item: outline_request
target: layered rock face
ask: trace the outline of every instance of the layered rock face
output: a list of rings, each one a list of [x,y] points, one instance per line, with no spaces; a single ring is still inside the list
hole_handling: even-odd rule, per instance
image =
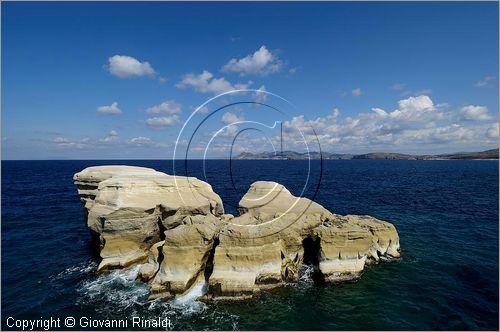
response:
[[[98,267],[99,271],[114,268],[122,268],[147,259],[149,250],[155,243],[165,239],[165,229],[172,229],[185,223],[186,217],[201,215],[220,216],[223,212],[222,201],[218,195],[213,192],[210,185],[195,178],[169,176],[151,169],[123,166],[101,166],[88,168],[74,175],[74,180],[87,210],[87,224],[90,229],[99,236],[101,247],[100,253],[102,260]]]
[[[217,299],[250,297],[262,290],[278,286],[284,282],[298,281],[302,263],[313,265],[318,282],[338,282],[358,278],[368,262],[377,262],[382,256],[399,257],[399,238],[394,225],[369,216],[335,215],[320,205],[306,198],[295,197],[283,186],[277,183],[260,181],[253,183],[239,203],[239,216],[225,215],[221,199],[208,184],[195,178],[172,176],[146,168],[123,166],[101,166],[87,168],[73,177],[87,212],[87,225],[98,236],[101,246],[99,271],[115,268],[124,268],[137,263],[142,263],[138,279],[151,285],[151,298],[167,298],[184,293],[199,282],[206,282],[208,286],[207,298]]]

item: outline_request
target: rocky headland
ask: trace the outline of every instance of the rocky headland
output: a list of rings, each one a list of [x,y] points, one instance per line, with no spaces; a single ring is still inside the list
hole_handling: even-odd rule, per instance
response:
[[[74,181],[85,207],[86,221],[99,246],[101,260],[97,271],[126,268],[140,264],[138,279],[150,285],[150,298],[169,298],[186,293],[194,286],[204,282],[208,286],[205,299],[234,299],[250,297],[262,290],[279,286],[285,282],[298,281],[303,263],[313,266],[315,281],[323,283],[334,283],[359,278],[366,264],[377,262],[383,257],[399,257],[400,250],[398,233],[392,224],[369,216],[348,215],[343,216],[332,213],[320,205],[306,198],[295,197],[283,186],[277,183],[260,181],[254,182],[239,203],[239,217],[224,213],[222,201],[209,184],[193,177],[173,176],[147,168],[127,166],[99,166],[87,168],[74,175]]]
[[[269,159],[304,160],[316,160],[320,159],[329,160],[345,160],[374,159],[397,160],[499,160],[499,148],[478,152],[462,152],[443,154],[439,154],[431,155],[427,154],[423,155],[399,153],[387,152],[380,152],[361,154],[342,154],[322,151],[321,153],[313,151],[304,153],[292,151],[283,151],[282,153],[270,152],[254,153],[244,152],[234,158],[235,159],[256,160]]]

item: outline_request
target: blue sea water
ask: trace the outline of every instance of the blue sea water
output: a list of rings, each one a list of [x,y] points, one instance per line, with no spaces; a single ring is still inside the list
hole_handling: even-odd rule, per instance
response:
[[[150,318],[169,317],[177,330],[233,330],[304,330],[499,330],[499,232],[498,161],[396,161],[374,160],[316,161],[233,161],[231,171],[227,160],[206,161],[204,172],[202,160],[177,164],[176,173],[193,175],[208,181],[222,198],[228,212],[235,212],[235,205],[254,180],[272,180],[284,183],[296,196],[302,192],[330,210],[342,214],[368,214],[394,223],[400,234],[402,256],[400,260],[369,266],[357,282],[318,287],[305,275],[298,284],[290,284],[247,301],[204,303],[188,298],[165,302],[147,300],[147,287],[134,281],[135,269],[99,275],[95,273],[98,260],[92,249],[90,235],[85,225],[83,209],[72,181],[73,174],[88,166],[110,164],[121,164],[145,166],[172,174],[172,162],[163,160],[129,160],[125,161],[2,161],[2,226],[1,262],[2,328],[7,330],[6,319],[10,316],[17,318],[64,317],[121,318],[135,316]]]

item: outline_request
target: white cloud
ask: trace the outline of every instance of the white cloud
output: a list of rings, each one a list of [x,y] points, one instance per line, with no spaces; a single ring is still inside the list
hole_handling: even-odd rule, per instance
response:
[[[323,150],[342,153],[395,152],[426,154],[431,153],[445,153],[461,151],[479,151],[494,147],[498,144],[498,123],[491,121],[459,121],[459,110],[451,111],[448,105],[441,103],[435,103],[428,94],[399,99],[394,110],[386,110],[377,107],[349,116],[345,116],[336,108],[324,116],[308,120],[304,115],[298,115],[283,123],[283,139],[284,149],[305,152],[303,136],[311,149],[317,149],[316,143],[318,138]],[[250,137],[238,143],[239,148],[243,147],[249,151],[272,151],[272,147],[260,137]],[[218,134],[222,140],[218,147],[220,153],[227,153],[231,146],[231,140],[238,131],[237,126],[233,125],[224,131]],[[229,113],[223,114],[222,121],[227,124],[242,120],[239,112]],[[267,137],[275,146],[280,146],[280,134],[274,134]]]
[[[283,61],[279,59],[279,57],[268,50],[264,44],[263,46],[252,54],[250,54],[240,59],[233,58],[226,64],[222,67],[222,71],[229,72],[236,72],[241,74],[239,75],[260,75],[262,76],[280,71],[283,65]]]
[[[222,131],[212,132],[211,135],[213,136],[217,134],[218,137],[227,138],[234,138],[234,136],[238,133],[239,129],[238,125],[230,125],[220,130]]]
[[[57,137],[52,140],[52,144],[53,142],[57,148],[61,148],[65,149],[70,148],[83,149],[88,146],[87,145],[85,140],[77,141],[73,141],[68,139],[64,137]]]
[[[361,88],[356,88],[351,91],[352,95],[357,97],[362,95],[362,91]]]
[[[107,114],[117,115],[122,113],[121,109],[119,109],[118,104],[117,102],[113,102],[111,105],[107,106],[101,106],[97,108],[97,111],[98,113]]]
[[[484,121],[491,120],[492,116],[488,114],[488,109],[484,106],[479,106],[469,105],[461,108],[459,112],[462,120],[471,121]]]
[[[186,74],[180,82],[176,84],[176,87],[181,88],[185,88],[190,87],[199,92],[204,93],[208,93],[219,94],[230,91],[240,89],[246,89],[253,83],[250,81],[245,84],[242,83],[232,84],[223,77],[219,78],[214,78],[214,75],[205,69],[202,73],[197,75],[192,73]]]
[[[371,110],[375,113],[376,113],[378,117],[382,118],[388,116],[388,113],[382,109],[378,108],[372,108]]]
[[[209,113],[209,108],[206,106],[204,106],[202,107],[198,110],[199,115],[200,114],[205,114]]]
[[[107,136],[99,139],[99,142],[104,143],[109,143],[118,141],[118,132],[115,130],[111,130]]]
[[[421,96],[412,97],[406,98],[408,99],[400,100],[398,103],[400,109],[410,111],[419,111],[429,109],[433,109],[434,105],[432,101],[429,96],[423,95],[419,95]]]
[[[127,144],[137,146],[146,146],[153,145],[154,143],[150,138],[141,136],[140,137],[136,137],[131,139],[127,141]]]
[[[485,87],[490,85],[493,80],[494,82],[495,78],[494,76],[487,76],[477,82],[475,84],[476,87]]]
[[[362,151],[408,151],[412,149],[430,150],[429,145],[439,145],[447,152],[459,151],[465,147],[472,147],[472,149],[479,149],[490,146],[494,143],[491,139],[498,135],[498,123],[492,124],[470,121],[462,123],[457,123],[457,113],[444,111],[443,104],[435,104],[429,96],[422,95],[403,99],[398,102],[398,108],[392,111],[386,111],[380,108],[372,108],[371,112],[359,114],[341,119],[339,113],[335,112],[324,117],[308,120],[302,115],[294,117],[284,123],[285,142],[301,142],[302,138],[295,133],[293,128],[299,128],[304,134],[308,142],[314,142],[316,138],[313,132],[313,128],[323,146],[327,146],[329,150],[349,152]],[[484,118],[484,111],[480,111],[479,118]],[[473,115],[478,115],[476,110]]]
[[[107,143],[113,142],[117,140],[117,137],[115,136],[107,136],[98,140],[100,141],[98,142]]]
[[[199,105],[198,107],[190,106],[190,112],[193,113],[197,110],[198,110],[196,114],[205,114],[209,113],[209,108],[206,106],[204,106],[200,108],[199,109]]]
[[[244,118],[243,116],[239,116],[235,114],[230,112],[226,112],[222,117],[222,122],[226,124],[230,124],[244,120]]]
[[[333,120],[334,121],[338,118],[340,114],[340,110],[337,108],[335,108],[333,109],[331,114],[327,115],[327,119],[329,120]]]
[[[146,109],[146,112],[150,114],[167,114],[171,115],[175,114],[179,114],[182,112],[181,109],[181,105],[177,103],[173,100],[168,100],[158,105],[150,107],[151,108]]]
[[[267,99],[267,91],[264,85],[262,85],[252,96],[255,102],[260,103],[265,103]]]
[[[161,127],[172,126],[180,122],[179,116],[176,114],[170,116],[156,117],[149,118],[146,120],[146,124],[152,127]]]
[[[121,55],[114,55],[108,59],[108,69],[111,74],[117,77],[121,78],[125,78],[137,76],[154,76],[155,72],[151,65],[147,62],[141,62],[135,58],[129,56]]]
[[[67,143],[70,141],[66,138],[62,137],[57,137],[52,140],[55,143]]]
[[[498,139],[499,137],[499,124],[497,121],[496,123],[492,125],[487,129],[486,133],[486,137],[492,139]]]

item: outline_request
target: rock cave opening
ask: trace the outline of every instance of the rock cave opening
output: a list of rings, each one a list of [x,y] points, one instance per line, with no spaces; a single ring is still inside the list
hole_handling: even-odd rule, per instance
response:
[[[320,254],[320,243],[321,239],[319,237],[315,237],[307,236],[302,242],[304,250],[303,263],[302,261],[303,267],[302,271],[310,276],[315,284],[319,285],[323,285],[325,282],[324,277],[319,268]]]

